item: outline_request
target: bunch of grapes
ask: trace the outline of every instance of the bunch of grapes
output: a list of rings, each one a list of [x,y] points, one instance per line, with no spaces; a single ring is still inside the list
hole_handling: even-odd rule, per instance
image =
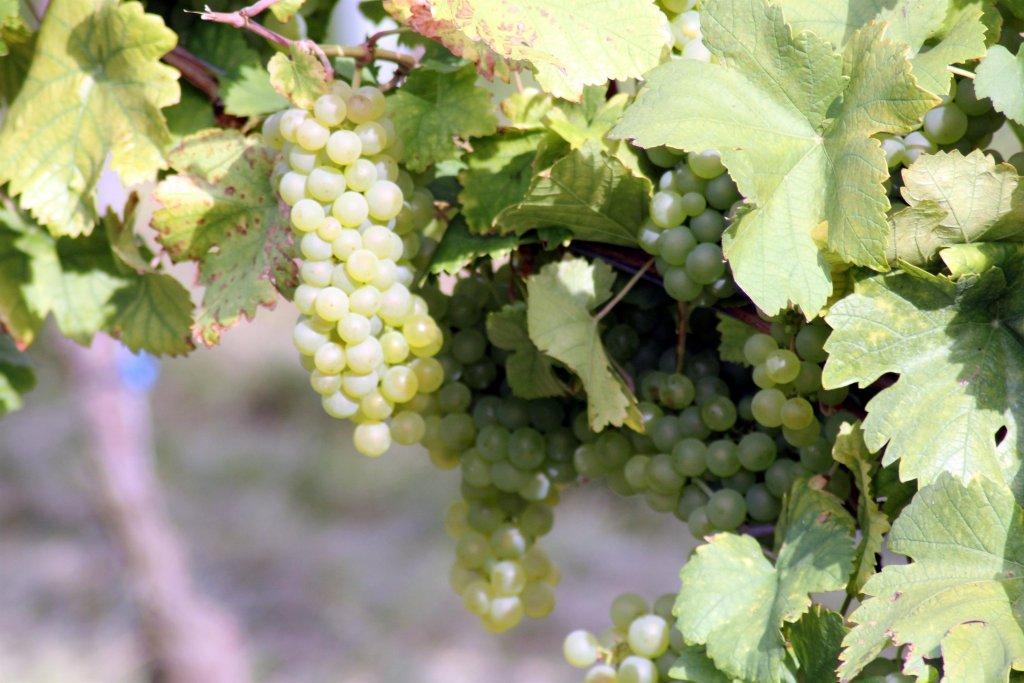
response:
[[[423,291],[446,336],[436,362],[444,369],[445,383],[434,396],[423,396],[411,405],[425,417],[425,431],[422,441],[434,463],[444,469],[459,467],[461,498],[449,507],[444,526],[456,543],[451,582],[467,610],[480,617],[487,629],[498,632],[515,627],[523,617],[541,618],[553,611],[559,573],[537,541],[553,528],[553,507],[559,499],[559,487],[577,479],[571,457],[578,442],[571,430],[563,425],[569,421],[570,401],[553,398],[526,400],[513,396],[503,375],[506,352],[489,343],[486,333],[486,316],[508,302],[510,272],[506,265],[491,278],[478,273],[457,281],[450,300],[433,287]]]
[[[677,301],[710,305],[719,299],[732,296],[737,289],[724,261],[720,241],[728,221],[727,216],[741,198],[735,184],[726,172],[718,153],[711,151],[680,156],[665,147],[650,151],[649,157],[654,164],[666,168],[659,180],[659,189],[651,198],[649,218],[640,226],[638,237],[641,247],[655,258],[667,293]]]
[[[706,62],[710,61],[711,54],[703,43],[699,10],[699,0],[660,0],[660,4],[663,10],[670,15],[669,25],[673,40],[673,46],[681,55],[685,59],[692,59]]]
[[[415,272],[407,258],[421,247],[412,236],[431,208],[423,195],[414,193],[408,207],[399,180],[411,190],[409,177],[402,178],[396,157],[401,155],[390,120],[385,117],[385,99],[379,88],[354,88],[336,80],[329,93],[317,98],[311,110],[295,108],[270,116],[263,125],[264,139],[282,151],[284,163],[276,183],[282,200],[291,207],[290,219],[299,239],[302,281],[295,293],[294,302],[302,315],[294,329],[294,342],[311,374],[312,388],[322,396],[323,409],[334,418],[355,420],[354,442],[358,452],[377,457],[389,449],[392,439],[413,443],[422,431],[422,419],[415,412],[401,409],[421,392],[431,392],[441,385],[440,369],[428,361],[441,348],[442,335],[423,300],[409,291]]]
[[[665,594],[658,598],[651,608],[642,596],[631,592],[615,597],[610,610],[612,626],[599,636],[585,630],[577,630],[568,634],[563,643],[563,654],[569,665],[587,670],[582,680],[586,683],[657,683],[658,679],[668,680],[670,670],[686,645],[677,629],[672,627],[673,621],[672,611],[675,600],[674,594]]]

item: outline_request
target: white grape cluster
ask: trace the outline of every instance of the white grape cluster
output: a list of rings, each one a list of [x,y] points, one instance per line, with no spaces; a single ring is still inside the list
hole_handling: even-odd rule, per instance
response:
[[[703,43],[700,18],[698,8],[699,0],[660,0],[661,7],[672,16],[669,23],[675,49],[679,51],[684,59],[691,59],[706,62],[710,61],[711,53]]]
[[[316,100],[311,112],[297,107],[269,116],[262,129],[265,140],[284,155],[275,176],[280,197],[291,207],[290,220],[298,238],[302,261],[294,301],[301,314],[292,336],[326,412],[333,417],[357,422],[353,440],[358,451],[373,458],[386,452],[393,440],[407,445],[422,438],[424,419],[414,411],[401,408],[419,394],[438,390],[444,375],[434,356],[442,347],[442,331],[430,316],[423,299],[409,291],[415,275],[410,261],[421,248],[415,229],[432,210],[428,198],[412,192],[411,179],[397,166],[400,150],[391,121],[385,117],[385,99],[379,88],[355,88],[338,80],[327,93]],[[412,194],[412,202],[405,202],[406,193]]]

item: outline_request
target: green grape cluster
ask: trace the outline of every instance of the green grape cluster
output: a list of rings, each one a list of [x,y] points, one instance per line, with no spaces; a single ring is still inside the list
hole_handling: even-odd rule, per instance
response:
[[[638,235],[640,246],[655,258],[666,292],[676,301],[706,305],[735,294],[736,287],[722,255],[721,236],[728,223],[727,215],[733,212],[741,197],[734,182],[726,171],[717,152],[712,150],[680,156],[665,147],[649,151],[648,155],[653,164],[666,168],[659,179],[658,190],[651,199],[649,217],[640,227]]]
[[[670,680],[668,673],[686,645],[677,629],[673,628],[674,618],[672,614],[675,596],[670,593],[660,596],[651,607],[640,594],[626,593],[615,598],[610,609],[612,626],[599,635],[583,630],[576,630],[568,634],[563,643],[563,657],[572,666],[587,670],[582,680],[586,683],[656,683],[660,680]]]
[[[975,149],[983,149],[991,143],[993,133],[1005,123],[1005,118],[993,109],[991,101],[987,98],[977,98],[972,79],[965,78],[952,80],[950,92],[942,98],[942,102],[925,115],[921,128],[904,136],[881,136],[880,140],[890,168],[895,169],[913,164],[922,154],[934,154],[941,149],[959,148],[965,155]]]
[[[571,458],[578,441],[566,424],[569,420],[568,403],[557,398],[526,400],[513,396],[502,376],[506,352],[490,344],[485,333],[486,314],[506,304],[509,290],[507,265],[491,279],[476,274],[457,281],[450,300],[434,288],[423,291],[444,331],[445,340],[436,361],[444,368],[445,383],[435,395],[419,398],[413,405],[426,419],[422,441],[434,463],[444,469],[459,468],[461,498],[449,507],[444,526],[456,543],[451,583],[467,610],[480,617],[487,629],[499,632],[515,627],[524,617],[541,618],[553,611],[559,572],[537,541],[551,530],[554,521],[552,508],[559,500],[559,487],[577,479]]]
[[[703,43],[699,7],[699,0],[660,0],[659,5],[670,16],[669,25],[672,36],[674,49],[679,52],[684,59],[691,59],[706,62],[710,61],[711,53]]]
[[[264,140],[281,150],[283,161],[275,179],[281,199],[290,207],[290,220],[298,238],[302,261],[294,301],[301,314],[292,336],[326,412],[333,417],[355,421],[354,441],[357,451],[375,458],[389,449],[392,439],[412,443],[422,427],[420,415],[402,408],[420,393],[433,391],[440,386],[439,368],[430,359],[441,349],[442,334],[422,299],[409,291],[415,274],[409,258],[419,252],[421,244],[414,236],[416,229],[433,216],[431,199],[412,190],[411,179],[400,170],[397,159],[402,154],[390,121],[385,115],[385,96],[375,87],[353,88],[343,81],[335,81],[329,92],[316,100],[311,110],[295,108],[269,116],[263,127]]]

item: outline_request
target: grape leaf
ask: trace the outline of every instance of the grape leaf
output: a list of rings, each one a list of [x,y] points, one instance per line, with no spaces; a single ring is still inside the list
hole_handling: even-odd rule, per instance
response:
[[[302,7],[306,0],[277,0],[279,1],[270,6],[270,10],[278,21],[283,22],[288,22]]]
[[[843,54],[835,53],[827,43],[810,33],[793,34],[783,20],[782,9],[760,0],[709,0],[701,5],[703,40],[716,58],[714,64],[682,59],[658,67],[613,134],[633,138],[644,148],[666,145],[690,151],[718,149],[742,193],[756,208],[738,217],[725,236],[725,250],[738,283],[765,312],[774,313],[794,302],[810,316],[827,302],[832,286],[829,264],[812,235],[817,232],[827,235],[827,246],[846,262],[885,269],[888,200],[882,183],[889,176],[880,144],[870,136],[880,132],[904,133],[918,127],[922,115],[939,101],[916,85],[903,47],[883,38],[883,27],[872,23],[851,35]]]
[[[819,605],[814,605],[796,622],[785,626],[786,639],[791,645],[803,681],[834,681],[843,639],[847,632],[842,615]]]
[[[33,32],[32,24],[34,19],[29,12],[26,3],[22,0],[0,0],[0,57],[5,57],[11,53],[11,43],[17,44],[29,41]]]
[[[669,677],[674,680],[697,683],[731,683],[733,679],[719,671],[709,657],[703,647],[690,645],[685,645],[669,671]]]
[[[558,161],[548,170],[536,176],[522,201],[503,210],[495,220],[500,229],[521,234],[532,229],[544,227],[563,227],[571,232],[574,239],[589,240],[625,245],[636,245],[636,232],[646,215],[651,188],[650,180],[633,175],[619,160],[604,153],[598,143],[591,141]]]
[[[985,54],[986,24],[982,21],[984,4],[979,1],[945,0],[815,0],[780,0],[787,20],[795,31],[809,30],[836,46],[844,47],[855,32],[873,20],[888,23],[887,35],[890,39],[909,45],[914,74],[923,88],[939,96],[947,94],[952,76],[946,67],[981,57]],[[932,43],[927,51],[922,49],[926,42]]]
[[[416,30],[430,37],[435,37],[470,61],[483,61],[483,71],[492,72],[497,61],[491,51],[502,58],[530,63],[541,87],[555,96],[571,100],[579,99],[585,85],[604,84],[609,80],[639,77],[658,64],[668,47],[670,37],[665,16],[653,3],[646,0],[527,0],[511,4],[502,0],[390,0],[384,4],[396,19],[408,23]]]
[[[545,265],[539,272],[527,279],[528,299],[527,317],[529,337],[541,351],[563,363],[581,379],[588,398],[588,417],[592,430],[599,431],[608,425],[619,426],[626,425],[637,431],[642,431],[642,420],[635,397],[613,370],[600,338],[598,323],[589,312],[610,297],[615,274],[603,260],[590,263],[583,259],[571,259]]]
[[[1024,633],[1018,620],[1021,581],[1024,577],[1024,533],[1021,527],[1024,515],[1007,486],[983,478],[964,485],[951,475],[942,475],[931,485],[923,488],[895,522],[888,543],[889,550],[914,560],[906,565],[890,564],[868,581],[864,592],[870,596],[850,617],[856,625],[845,639],[840,672],[842,680],[848,681],[890,644],[908,644],[904,672],[912,674],[921,672],[924,658],[937,657],[946,637],[952,636],[945,666],[956,671],[965,665],[956,658],[965,654],[965,638],[990,662],[995,646],[1003,650],[1000,677],[976,677],[968,680],[1005,680],[1010,664],[1019,669],[1024,667]],[[970,623],[986,625],[984,630],[956,630],[957,626]]]
[[[834,444],[832,454],[835,460],[849,469],[853,476],[858,490],[857,521],[861,534],[854,560],[854,571],[846,591],[853,596],[859,594],[865,583],[875,572],[877,555],[881,553],[884,536],[890,529],[889,520],[876,503],[872,486],[878,458],[872,455],[865,445],[862,426],[859,422],[842,424]]]
[[[502,101],[500,105],[502,112],[514,128],[535,130],[545,127],[545,116],[554,107],[554,102],[550,95],[534,88],[524,88],[523,90],[514,92]]]
[[[258,64],[244,64],[222,81],[221,94],[226,112],[232,115],[242,117],[260,116],[289,107],[289,101],[276,91],[272,84],[267,70]]]
[[[175,34],[155,15],[145,13],[141,3],[106,0],[83,0],[76,2],[56,2],[48,9],[37,39],[34,58],[24,86],[5,117],[0,136],[0,183],[8,182],[9,194],[22,197],[19,204],[56,235],[88,234],[97,218],[92,196],[106,160],[127,186],[154,178],[157,170],[165,167],[162,150],[171,140],[161,109],[175,103],[179,97],[177,71],[159,62],[160,57],[175,46]]]
[[[163,111],[173,143],[177,144],[185,137],[206,128],[212,127],[216,125],[215,113],[211,102],[202,94],[190,86],[186,86],[182,89],[180,101]]]
[[[788,521],[775,565],[769,562],[757,541],[750,536],[722,533],[711,536],[708,543],[699,546],[681,571],[682,586],[674,608],[678,628],[688,643],[706,644],[708,654],[720,670],[739,679],[777,682],[787,677],[785,668],[786,644],[781,630],[785,622],[796,622],[810,607],[809,593],[836,590],[846,585],[854,552],[853,541],[854,523],[837,498],[798,480],[790,493],[785,514]]]
[[[1016,57],[1000,44],[989,48],[988,53],[978,66],[974,83],[976,92],[979,97],[988,97],[992,102],[994,108],[1016,122],[1024,125],[1024,48],[1019,49]]]
[[[9,336],[0,332],[0,417],[22,407],[22,395],[32,390],[37,382],[32,364],[27,355],[19,351],[13,339]]]
[[[485,233],[492,229],[495,219],[502,210],[521,201],[530,187],[537,146],[545,132],[538,130],[512,131],[480,139],[474,143],[474,151],[467,159],[467,168],[458,174],[462,187],[459,197],[464,215],[471,231],[475,233]]]
[[[455,155],[457,150],[455,139],[489,135],[496,131],[497,120],[492,111],[491,97],[488,91],[476,85],[477,76],[471,64],[457,69],[422,67],[413,71],[403,86],[388,99],[388,109],[398,137],[404,144],[404,162],[412,171],[420,171],[437,162]]]
[[[131,350],[137,352],[142,350],[161,355],[175,355],[187,353],[194,348],[190,333],[192,322],[193,304],[188,290],[171,275],[146,271],[115,293],[112,301],[115,311],[106,328]]]
[[[251,320],[259,306],[272,306],[276,301],[275,288],[287,292],[297,279],[291,235],[270,180],[275,157],[273,150],[261,145],[255,137],[246,138],[236,131],[211,129],[189,137],[169,155],[169,160],[175,173],[161,182],[155,190],[155,198],[163,206],[153,215],[153,226],[159,233],[159,239],[175,262],[189,259],[199,261],[200,282],[205,286],[201,314],[196,323],[199,335],[206,344],[216,344],[222,330],[236,323],[242,316]]]
[[[942,640],[941,646],[944,672],[943,683],[969,683],[973,681],[1008,681],[1010,670],[1015,663],[1013,649],[1007,646],[1001,634],[992,625],[982,622],[970,622],[955,625]]]
[[[830,354],[823,373],[823,386],[832,388],[857,382],[865,387],[886,372],[900,373],[901,379],[869,400],[864,428],[866,445],[875,452],[888,442],[882,463],[887,465],[898,460],[901,479],[919,479],[922,486],[947,471],[966,481],[979,475],[1002,482],[1005,472],[1016,468],[1020,457],[1019,416],[1024,415],[1024,397],[1018,388],[1024,376],[1024,345],[1021,341],[1021,324],[1024,319],[1024,275],[1019,264],[1005,272],[1006,291],[993,302],[963,301],[956,285],[938,278],[924,279],[905,274],[860,278],[853,294],[834,305],[826,319],[834,330],[825,347]],[[996,433],[1005,426],[1010,432],[997,444]]]
[[[328,80],[325,68],[316,56],[297,47],[293,47],[288,55],[278,53],[272,56],[267,65],[271,85],[282,96],[288,99],[298,107],[310,109],[317,98],[327,92]]]
[[[538,349],[529,336],[527,328],[527,307],[522,301],[506,305],[500,310],[488,314],[486,321],[487,337],[494,346],[511,352],[506,360],[506,377],[510,387],[515,395],[521,398],[531,399],[565,395],[566,388],[554,373],[552,360]]]
[[[465,220],[458,216],[449,225],[432,257],[429,269],[431,273],[456,273],[477,259],[484,256],[496,258],[507,254],[516,248],[520,241],[517,236],[479,235],[471,234],[466,226]]]
[[[759,331],[753,327],[723,312],[717,312],[718,322],[716,329],[720,333],[719,354],[722,360],[749,366],[750,365],[743,352],[743,347],[748,339]]]

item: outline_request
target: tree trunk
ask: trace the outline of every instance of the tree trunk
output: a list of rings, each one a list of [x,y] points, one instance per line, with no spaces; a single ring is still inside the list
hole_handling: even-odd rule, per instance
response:
[[[91,441],[88,455],[96,471],[98,499],[113,535],[123,554],[126,576],[139,612],[142,635],[155,680],[168,683],[238,683],[249,680],[247,657],[237,625],[228,614],[198,594],[189,574],[185,552],[167,516],[155,474],[150,406],[147,395],[126,385],[120,378],[115,361],[119,343],[105,336],[97,336],[90,350],[68,343],[68,356],[76,381],[78,398]]]

